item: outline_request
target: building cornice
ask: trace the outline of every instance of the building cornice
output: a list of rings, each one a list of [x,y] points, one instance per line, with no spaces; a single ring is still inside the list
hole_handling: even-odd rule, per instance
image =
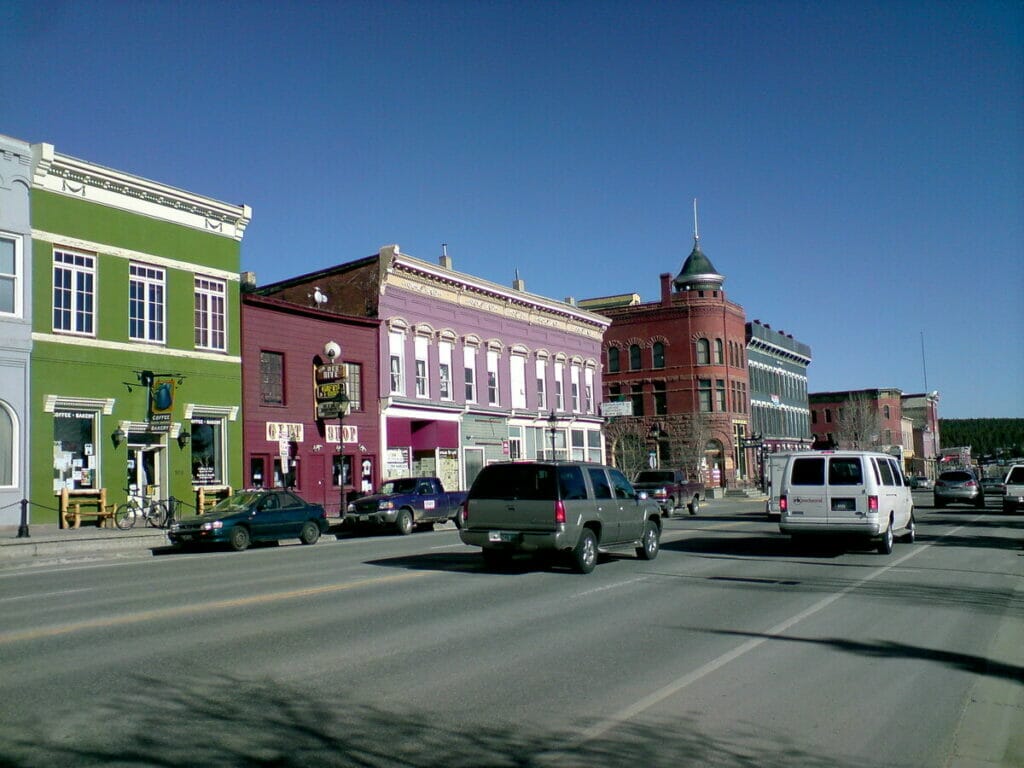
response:
[[[119,209],[241,241],[253,213],[248,205],[233,205],[54,152],[53,144],[41,143],[32,146],[32,184],[34,188]]]

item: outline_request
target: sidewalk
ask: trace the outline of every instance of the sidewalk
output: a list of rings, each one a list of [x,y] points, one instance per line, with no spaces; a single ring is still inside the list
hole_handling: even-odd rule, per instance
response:
[[[145,550],[169,546],[166,532],[161,529],[142,527],[124,530],[86,525],[78,529],[69,528],[61,529],[55,524],[38,524],[29,526],[28,537],[18,538],[19,525],[0,525],[0,566],[26,562],[32,558],[55,560],[77,559],[92,553],[105,553],[134,552],[140,554]]]

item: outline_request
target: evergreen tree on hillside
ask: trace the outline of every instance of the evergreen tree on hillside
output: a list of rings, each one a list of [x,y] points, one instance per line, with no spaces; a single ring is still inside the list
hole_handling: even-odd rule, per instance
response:
[[[970,446],[974,457],[1003,455],[1010,458],[1024,456],[1024,419],[996,418],[984,418],[980,419],[939,419],[939,425],[942,448]]]

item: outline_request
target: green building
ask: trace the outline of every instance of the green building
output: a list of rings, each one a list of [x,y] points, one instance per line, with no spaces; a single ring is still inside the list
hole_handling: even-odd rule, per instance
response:
[[[252,212],[248,206],[232,205],[56,153],[50,144],[32,145],[32,345],[30,375],[31,408],[29,486],[33,523],[55,522],[62,493],[84,505],[97,503],[101,491],[108,506],[123,502],[129,494],[176,498],[195,506],[198,497],[240,485],[242,440],[239,305],[240,243]]]

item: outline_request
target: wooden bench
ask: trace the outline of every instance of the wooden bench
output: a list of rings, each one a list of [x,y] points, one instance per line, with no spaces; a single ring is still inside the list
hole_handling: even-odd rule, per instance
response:
[[[200,486],[196,488],[196,514],[200,515],[208,511],[222,500],[231,496],[233,492],[231,486]]]
[[[60,528],[80,528],[82,517],[94,517],[98,527],[112,527],[115,507],[106,503],[106,489],[72,490],[63,488],[59,496],[59,516],[58,520]]]

